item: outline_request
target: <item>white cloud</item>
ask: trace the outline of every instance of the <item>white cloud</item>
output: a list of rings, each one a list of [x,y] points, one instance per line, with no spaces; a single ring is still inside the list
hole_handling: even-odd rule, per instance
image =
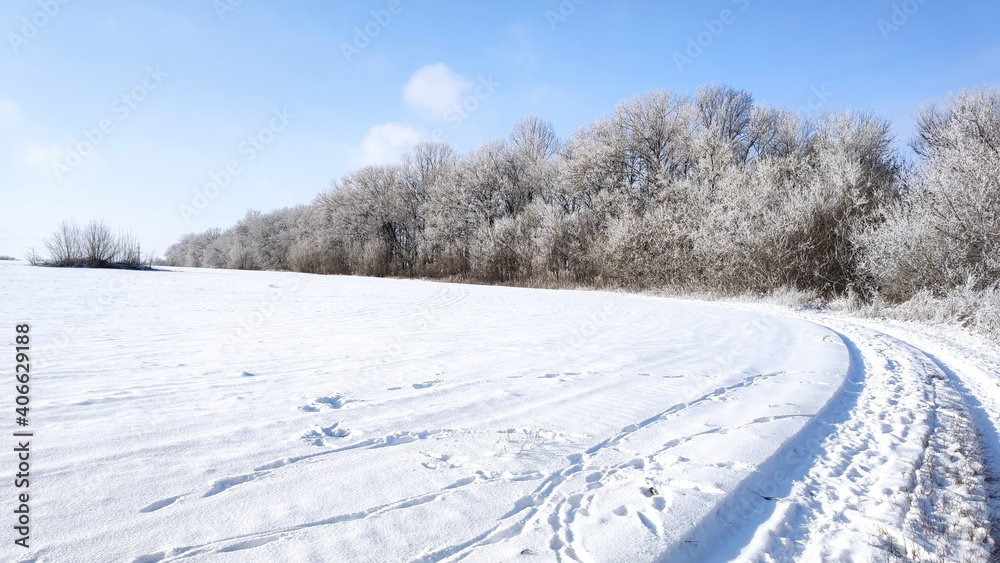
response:
[[[42,146],[34,145],[30,145],[23,151],[23,161],[30,166],[49,169],[54,163],[63,161],[64,151],[59,145],[48,145]]]
[[[403,92],[405,101],[412,107],[428,112],[438,118],[442,118],[446,111],[460,104],[463,95],[470,87],[470,83],[442,63],[424,66],[416,71],[405,86]]]
[[[362,142],[360,158],[360,164],[364,165],[373,164],[384,164],[396,162],[402,154],[413,148],[424,137],[420,132],[406,124],[394,123],[384,123],[371,128]]]
[[[0,122],[12,122],[16,120],[19,114],[19,107],[17,103],[11,100],[4,99],[0,99]]]

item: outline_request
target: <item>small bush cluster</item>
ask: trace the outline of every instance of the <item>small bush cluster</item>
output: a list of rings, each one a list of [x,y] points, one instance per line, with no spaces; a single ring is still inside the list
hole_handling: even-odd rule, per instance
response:
[[[44,242],[49,257],[43,257],[31,252],[27,258],[32,265],[63,267],[121,268],[141,269],[150,267],[149,260],[143,261],[140,245],[136,236],[130,232],[124,231],[116,234],[103,220],[96,219],[81,227],[74,221],[63,221],[52,235]]]

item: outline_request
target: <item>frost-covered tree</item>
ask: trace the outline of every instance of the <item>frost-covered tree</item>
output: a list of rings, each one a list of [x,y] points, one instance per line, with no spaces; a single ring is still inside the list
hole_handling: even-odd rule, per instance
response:
[[[625,183],[624,148],[619,137],[614,134],[610,120],[602,119],[589,126],[577,130],[564,146],[561,154],[562,160],[559,170],[558,184],[551,197],[552,203],[557,204],[567,213],[573,212],[582,208],[594,208],[594,198],[600,193],[613,191],[624,193]]]
[[[686,176],[693,163],[693,139],[692,132],[697,113],[697,109],[691,99],[660,90],[619,104],[613,116],[610,140],[619,152],[613,156],[620,159],[620,164],[624,177],[624,188],[639,211],[658,193],[663,178],[676,178]]]
[[[748,159],[753,141],[751,123],[753,104],[753,98],[748,92],[731,88],[726,86],[713,84],[699,88],[696,102],[697,114],[700,126],[727,146],[726,155],[732,160],[744,162]]]
[[[704,281],[709,287],[729,292],[763,292],[786,286],[829,294],[841,293],[857,281],[857,238],[861,230],[875,220],[881,205],[893,197],[899,170],[888,123],[867,115],[846,113],[825,116],[815,123],[799,124],[804,149],[786,156],[758,156],[742,173],[729,175],[711,198],[711,206],[694,240],[699,262],[707,266],[703,269]]]
[[[417,236],[422,222],[419,214],[421,202],[426,197],[421,184],[413,179],[408,179],[408,169],[397,164],[369,166],[346,175],[318,200],[330,235],[344,248],[350,271],[367,275],[396,275],[412,273],[417,265]]]
[[[443,277],[467,274],[469,270],[469,254],[476,223],[471,207],[469,194],[464,185],[465,173],[456,165],[443,173],[435,182],[428,186],[428,198],[420,210],[425,220],[425,227],[423,235],[426,268],[430,275]]]
[[[988,288],[1000,276],[1000,156],[1000,95],[994,90],[967,91],[921,113],[914,147],[922,162],[908,170],[901,166],[887,121],[852,111],[811,120],[784,109],[756,105],[749,92],[711,84],[688,96],[658,90],[623,102],[607,117],[581,128],[562,143],[551,124],[533,116],[515,122],[506,138],[486,142],[462,156],[440,143],[422,142],[395,164],[366,167],[343,176],[309,205],[264,214],[251,212],[233,227],[183,237],[165,253],[170,263],[196,266],[285,269],[319,273],[449,277],[503,283],[576,283],[731,293],[766,292],[786,287],[832,296],[850,293],[905,299],[926,288]],[[56,249],[74,244],[56,239]]]
[[[924,288],[941,293],[949,288],[967,284],[975,288],[995,287],[1000,281],[1000,89],[982,89],[962,92],[949,98],[944,104],[931,104],[921,112],[913,148],[922,159],[910,180],[901,202],[889,208],[884,225],[870,231],[865,238],[865,270],[873,277],[882,293],[892,299],[906,299]]]

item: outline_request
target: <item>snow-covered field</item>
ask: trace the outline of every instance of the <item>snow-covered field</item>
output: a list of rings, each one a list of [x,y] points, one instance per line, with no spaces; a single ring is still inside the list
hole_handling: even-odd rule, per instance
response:
[[[982,442],[988,466],[997,467],[1000,394],[996,353],[959,334],[817,314],[784,315],[768,310],[599,292],[537,290],[347,277],[189,269],[154,272],[48,269],[0,261],[0,338],[8,347],[2,396],[5,434],[1,502],[8,536],[0,550],[2,560],[49,562],[270,561],[652,561],[985,559],[991,545]],[[14,405],[10,379],[16,323],[31,324],[31,549],[12,545]]]

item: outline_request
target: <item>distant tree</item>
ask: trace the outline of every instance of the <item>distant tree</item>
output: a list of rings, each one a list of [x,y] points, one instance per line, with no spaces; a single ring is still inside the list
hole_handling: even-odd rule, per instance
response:
[[[339,241],[345,251],[350,270],[365,275],[398,275],[412,272],[417,264],[417,232],[421,222],[419,214],[420,202],[424,197],[422,187],[407,179],[407,170],[401,165],[378,165],[366,167],[346,175],[328,192],[320,197],[318,202],[333,237]]]
[[[28,256],[31,264],[68,267],[116,267],[143,268],[144,260],[137,237],[128,230],[115,234],[107,223],[100,219],[94,219],[81,229],[74,221],[64,220],[57,229],[44,243],[49,256],[45,258],[32,253]]]
[[[48,260],[57,264],[67,264],[82,259],[84,254],[84,243],[82,231],[76,223],[65,219],[59,225],[57,229],[44,243],[49,255]]]

